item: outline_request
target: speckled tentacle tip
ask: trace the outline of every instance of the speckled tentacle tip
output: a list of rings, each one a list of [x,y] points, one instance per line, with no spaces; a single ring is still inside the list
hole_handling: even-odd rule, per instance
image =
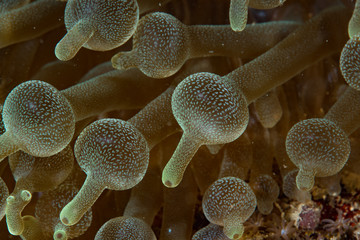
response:
[[[187,166],[198,149],[201,145],[226,143],[236,140],[244,131],[248,123],[249,115],[246,99],[240,94],[236,94],[233,88],[219,76],[211,73],[199,73],[190,76],[181,82],[174,91],[172,98],[172,108],[174,116],[184,132],[178,146],[173,155],[163,170],[162,180],[165,186],[170,187],[176,187],[180,182]]]
[[[73,112],[69,103],[61,93],[51,85],[44,82],[33,80],[21,84],[11,91],[5,101],[3,109],[3,121],[5,126],[6,132],[0,136],[0,140],[1,150],[0,159],[4,159],[7,156],[19,150],[21,150],[34,156],[43,157],[54,155],[59,152],[67,146],[71,140],[75,129],[75,121]]]
[[[60,214],[60,218],[63,224],[70,226],[76,224],[84,214],[94,203],[101,194],[104,189],[119,190],[126,190],[131,188],[138,184],[144,176],[148,166],[149,160],[149,150],[145,139],[139,131],[129,123],[125,121],[117,119],[102,119],[92,123],[83,130],[77,139],[74,148],[75,156],[79,165],[87,175],[87,177],[81,189],[71,202],[64,207]]]
[[[230,3],[229,15],[230,25],[233,31],[241,31],[245,29],[247,22],[248,9],[248,5],[250,0],[231,0]]]
[[[224,227],[223,231],[226,236],[231,239],[239,239],[243,236],[244,228],[243,223],[252,215],[255,210],[257,204],[255,195],[248,184],[244,181],[238,178],[232,177],[227,177],[216,180],[206,191],[202,201],[202,205],[205,216],[210,222]]]
[[[331,121],[325,118],[314,118],[299,122],[291,128],[286,139],[286,150],[290,159],[299,169],[296,180],[297,186],[300,190],[304,190],[308,191],[312,189],[315,181],[315,176],[324,177],[334,175],[342,169],[348,159],[350,152],[350,142],[345,133],[341,128]]]
[[[356,1],[355,6],[352,17],[351,18],[348,27],[348,33],[350,38],[352,38],[356,35],[360,33],[360,2],[358,1]]]
[[[65,7],[65,3],[60,1],[48,0],[37,0],[12,10],[4,12],[0,12],[0,49],[10,45],[38,37],[49,31],[61,26]],[[11,0],[1,1],[3,3],[7,2],[16,3],[22,2],[18,0],[13,1]]]
[[[347,137],[360,127],[360,92],[350,87],[349,86],[338,100],[329,110],[323,118],[315,118],[302,121],[294,125],[290,130],[286,139],[286,150],[292,162],[299,168],[299,172],[297,176],[296,182],[299,189],[310,191],[314,184],[314,177],[327,177],[337,174],[345,166],[350,154],[350,139]]]
[[[188,47],[189,43],[189,37],[184,25],[172,15],[164,13],[157,12],[146,15],[140,20],[134,36],[133,45],[133,50],[129,52],[121,52],[115,55],[112,59],[113,66],[118,69],[127,69],[133,67],[137,67],[148,76],[159,78],[166,77],[172,75],[179,70],[184,62],[188,57],[189,53]]]
[[[233,32],[229,25],[212,26],[214,25],[197,25],[187,26],[181,22],[172,15],[160,12],[155,12],[142,17],[135,32],[133,40],[133,49],[128,52],[121,52],[115,55],[112,59],[113,66],[118,69],[126,69],[134,67],[139,68],[145,75],[156,78],[162,78],[170,76],[176,73],[188,59],[201,57],[214,56],[234,56],[246,58],[253,58],[266,51],[276,44],[299,26],[299,23],[289,21],[269,22],[269,23],[249,25],[247,29],[240,33]]]
[[[341,53],[340,60],[340,66],[341,72],[345,80],[348,84],[351,87],[355,89],[360,91],[360,36],[358,33],[357,35],[353,35],[347,42],[344,47]],[[360,5],[359,1],[357,1],[356,4]],[[359,10],[360,12],[360,8],[359,6]]]
[[[87,211],[78,223],[72,226],[66,226],[60,221],[59,216],[60,212],[65,205],[72,200],[79,190],[75,186],[65,183],[55,189],[47,192],[42,195],[38,200],[36,204],[35,213],[41,224],[43,233],[46,238],[51,238],[52,236],[54,240],[63,240],[75,238],[84,234],[91,224],[92,220],[92,210],[90,209]]]
[[[297,188],[296,179],[296,177],[298,173],[298,169],[294,169],[294,170],[288,172],[283,178],[283,183],[282,188],[284,195],[290,199],[298,200],[297,201],[305,203],[311,201],[312,197],[310,192],[308,191],[301,190]]]
[[[7,199],[9,195],[9,191],[7,186],[3,179],[1,177],[0,180],[0,222],[5,215],[6,203],[7,202],[6,199]]]
[[[16,195],[11,195],[6,199],[7,203],[5,211],[6,215],[6,219],[8,230],[12,235],[20,235],[24,230],[24,223],[22,218],[21,213],[26,205],[31,201],[32,195],[28,190],[22,190]]]
[[[69,146],[64,149],[64,150],[57,154],[50,157],[46,157],[42,158],[29,155],[21,151],[18,152],[9,156],[9,164],[16,182],[15,189],[7,199],[6,216],[9,232],[14,235],[20,235],[24,229],[24,224],[20,214],[30,201],[33,193],[47,191],[56,187],[66,179],[72,170],[74,159],[73,152]]]
[[[156,236],[150,226],[143,221],[137,218],[131,217],[127,217],[119,217],[111,219],[108,221],[100,228],[95,237],[95,240],[115,240],[119,239],[128,240],[156,240]]]
[[[176,87],[172,97],[172,109],[175,118],[183,130],[183,135],[178,146],[173,155],[164,169],[162,179],[165,186],[170,187],[176,187],[179,183],[186,168],[199,147],[205,144],[222,144],[236,140],[245,130],[249,121],[248,104],[265,94],[270,90],[282,84],[306,68],[310,63],[321,59],[342,48],[345,38],[344,27],[339,27],[338,22],[333,20],[335,15],[346,23],[347,13],[342,7],[335,7],[324,11],[304,24],[270,50],[248,63],[242,66],[223,77],[209,73],[199,73],[189,76]],[[323,32],[310,30],[322,26],[331,32],[335,31],[340,33],[329,36],[328,41],[329,45],[323,44]],[[269,67],[269,62],[274,62],[274,58],[280,61]],[[283,57],[279,58],[279,51]],[[288,59],[289,55],[295,55]],[[328,24],[323,26],[324,21]]]
[[[72,59],[80,49],[82,47],[98,51],[105,51],[113,49],[125,43],[133,34],[137,26],[139,15],[139,9],[136,0],[68,0],[65,11],[65,24],[68,31],[64,38],[60,40],[55,49],[55,54],[58,59],[65,61]]]
[[[203,239],[210,240],[230,240],[224,233],[222,227],[218,225],[210,223],[210,224],[203,228],[199,230],[192,236],[192,240],[205,240]]]
[[[188,75],[201,71],[214,71],[213,65],[207,64],[205,60],[200,60],[198,64],[190,64],[184,67],[178,74],[174,75],[173,80],[168,88],[158,95],[153,95],[153,100],[150,102],[131,118],[128,121],[141,132],[147,141],[150,150],[151,149],[167,137],[181,131],[181,129],[173,115],[172,111],[171,102],[173,93],[177,85]],[[155,78],[155,81],[149,85],[154,91],[154,85],[160,80]],[[141,87],[146,91],[144,94],[149,95],[148,88]],[[147,76],[148,80],[143,82],[142,86],[152,79]],[[140,94],[136,94],[137,99]],[[132,79],[136,81],[136,78]]]
[[[281,5],[286,1],[284,0],[231,0],[230,3],[229,15],[230,25],[233,31],[243,31],[245,28],[247,23],[248,11],[248,7],[259,9],[269,9],[277,7]]]

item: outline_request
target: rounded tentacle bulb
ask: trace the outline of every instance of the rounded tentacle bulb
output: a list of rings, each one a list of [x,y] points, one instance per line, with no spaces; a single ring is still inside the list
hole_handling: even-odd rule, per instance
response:
[[[152,240],[156,240],[156,237],[150,226],[140,219],[131,217],[122,216],[124,217],[119,217],[111,219],[108,221],[100,228],[95,237],[95,240],[114,240],[118,239],[131,240],[137,240],[141,239]]]
[[[203,210],[206,217],[210,222],[224,227],[223,231],[228,238],[233,239],[240,239],[244,231],[243,223],[252,215],[255,210],[257,204],[255,195],[249,185],[244,181],[238,178],[232,177],[226,177],[217,180],[208,188],[204,195],[202,203]]]
[[[0,138],[2,155],[0,158],[3,158],[18,150],[22,150],[27,153],[39,157],[47,157],[56,154],[65,148],[70,142],[73,136],[75,128],[75,117],[71,106],[67,99],[53,86],[42,81],[32,80],[23,83],[14,88],[6,98],[3,109],[3,120],[6,131]]]
[[[102,119],[92,123],[83,130],[76,141],[74,151],[78,164],[87,175],[87,177],[82,187],[73,200],[64,207],[60,214],[60,218],[63,223],[68,226],[76,224],[87,210],[90,208],[105,189],[118,190],[126,190],[131,188],[138,184],[143,178],[146,172],[149,161],[149,149],[146,141],[142,134],[133,126],[128,122],[118,119]]]
[[[118,119],[102,119],[93,123],[82,131],[75,144],[74,150],[75,156],[80,166],[86,173],[98,176],[100,181],[109,188],[115,190],[122,190],[129,189],[133,187],[142,180],[147,169],[149,158],[149,151],[146,140],[140,132],[128,122]]]
[[[115,55],[112,59],[113,66],[118,69],[127,69],[133,67],[137,67],[147,76],[155,78],[164,78],[173,75],[180,69],[187,59],[189,54],[189,43],[186,26],[173,16],[169,14],[159,12],[155,12],[147,15],[141,18],[133,38],[133,49],[129,52],[121,52]]]
[[[175,118],[185,133],[191,134],[195,138],[199,139],[204,144],[224,144],[235,140],[242,134],[247,126],[249,118],[249,113],[246,100],[243,95],[239,94],[228,84],[231,80],[225,79],[215,74],[203,72],[191,75],[181,82],[176,88],[172,97],[172,109]]]
[[[234,89],[228,83],[228,79],[225,79],[215,74],[209,73],[197,73],[188,77],[177,86],[172,97],[172,110],[175,118],[183,130],[183,135],[177,148],[172,157],[164,168],[162,180],[167,187],[176,187],[180,182],[187,166],[198,149],[202,145],[224,144],[236,140],[245,131],[249,118],[249,114],[246,101],[243,95]]]
[[[323,118],[315,118],[302,121],[294,125],[289,132],[286,139],[286,150],[290,159],[299,169],[296,179],[297,188],[308,191],[314,186],[314,177],[323,177],[335,175],[337,173],[341,170],[347,161],[350,153],[350,142],[344,131],[331,121]]]
[[[349,85],[351,87],[357,90],[360,90],[360,37],[359,33],[348,40],[341,53],[340,60],[340,68],[345,80]]]
[[[65,25],[68,31],[64,38],[60,40],[55,49],[55,54],[59,59],[64,61],[69,60],[74,57],[81,47],[84,47],[92,50],[101,51],[105,51],[113,49],[125,43],[134,33],[138,22],[139,14],[139,8],[136,0],[68,0],[65,11]]]

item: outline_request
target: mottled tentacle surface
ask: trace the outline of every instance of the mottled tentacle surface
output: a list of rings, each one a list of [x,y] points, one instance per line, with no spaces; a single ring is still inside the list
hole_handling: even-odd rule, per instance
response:
[[[118,0],[120,1],[104,0],[95,1],[93,0],[68,0],[65,11],[65,24],[68,31],[64,37],[57,45],[55,49],[55,54],[59,59],[64,61],[69,60],[74,57],[81,47],[83,47],[98,51],[104,51],[113,49],[125,43],[133,34],[137,25],[139,14],[138,4],[136,0]]]
[[[156,240],[156,237],[150,226],[141,220],[137,218],[129,217],[118,217],[109,220],[100,228],[95,237],[95,240],[113,240],[117,239],[132,240],[141,239]]]
[[[87,177],[81,189],[74,199],[63,208],[60,214],[60,218],[63,224],[70,226],[76,224],[102,193],[104,189],[120,190],[124,190],[132,188],[140,182],[144,176],[148,166],[149,158],[149,150],[146,141],[139,131],[132,126],[131,124],[119,119],[103,119],[94,122],[84,129],[78,138],[75,144],[75,156],[80,166],[87,175]]]
[[[132,50],[127,52],[121,52],[113,56],[112,61],[114,67],[118,69],[127,69],[136,67],[142,71],[145,75],[156,78],[162,78],[170,76],[178,72],[187,60],[193,58],[212,56],[234,56],[246,58],[257,56],[276,44],[299,26],[299,23],[291,21],[283,21],[263,23],[263,24],[250,25],[242,32],[235,32],[227,25],[213,26],[215,25],[185,25],[173,16],[162,12],[155,12],[142,17],[134,34]]]
[[[210,222],[224,227],[223,231],[228,238],[233,239],[240,239],[244,231],[243,223],[253,214],[257,204],[255,195],[248,184],[244,181],[238,178],[232,177],[226,177],[217,180],[210,186],[203,197],[202,206],[206,217]]]

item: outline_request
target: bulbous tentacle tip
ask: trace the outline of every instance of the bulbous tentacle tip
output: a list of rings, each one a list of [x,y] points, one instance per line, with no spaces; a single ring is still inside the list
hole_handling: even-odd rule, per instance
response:
[[[67,43],[64,43],[62,39],[56,46],[54,52],[56,57],[61,61],[68,61],[75,57],[75,56],[80,49],[81,48],[76,49],[72,48],[70,51],[69,46],[66,46]]]
[[[304,170],[300,169],[297,175],[296,180],[296,184],[299,190],[304,191],[309,191],[313,188],[315,181],[315,174]]]
[[[86,19],[82,19],[76,23],[58,43],[55,48],[55,54],[58,59],[62,61],[67,61],[72,59],[86,42],[91,39],[94,34],[95,31],[91,28],[91,22],[90,22]]]
[[[55,53],[56,58],[62,61],[67,61],[71,59],[72,58],[70,58],[62,53],[64,52],[62,48],[61,49],[61,44],[59,47],[59,43],[58,43],[55,48],[54,55]]]
[[[23,224],[19,224],[16,226],[9,226],[8,224],[8,230],[11,235],[18,236],[22,234],[24,230],[24,224],[22,223]]]
[[[21,195],[21,197],[22,201],[27,202],[31,200],[32,198],[32,194],[27,190],[22,190]]]
[[[171,181],[167,180],[165,180],[164,185],[169,188],[172,188],[173,187],[173,183]]]
[[[360,71],[359,67],[360,57],[359,58],[360,52],[360,34],[355,35],[356,33],[349,29],[349,34],[350,38],[345,45],[341,52],[340,59],[340,69],[343,76],[345,80],[348,84],[351,87],[359,91],[360,91]]]
[[[138,66],[138,61],[133,51],[128,51],[130,52],[121,52],[113,56],[111,60],[113,67],[119,70],[124,70]]]
[[[68,239],[67,234],[64,230],[59,230],[55,231],[53,236],[54,240],[66,240]]]
[[[231,29],[236,32],[239,32],[244,30],[246,26],[247,22],[247,18],[248,12],[247,10],[248,6],[248,1],[244,0],[231,0],[229,12],[229,17]]]
[[[75,207],[76,203],[80,203],[77,200],[77,199],[74,199],[64,207],[60,213],[60,220],[64,225],[68,226],[72,226],[78,223],[81,219],[84,213],[84,209],[81,209],[81,206],[78,207]],[[75,200],[75,204],[73,201]],[[81,205],[81,201],[80,204]]]
[[[62,214],[63,216],[62,212],[61,212],[60,216],[60,219],[63,224],[67,226],[71,226],[71,224],[68,218],[67,217],[61,216]]]
[[[188,165],[199,148],[202,144],[202,142],[194,138],[185,131],[174,153],[171,158],[168,162],[163,170],[162,177],[162,181],[165,186],[170,188],[174,188],[178,186],[181,182],[183,178],[185,172]]]
[[[243,24],[230,21],[230,25],[232,30],[236,32],[240,32],[244,30],[246,25],[247,24]]]
[[[21,217],[21,213],[25,207],[30,201],[32,197],[31,193],[27,190],[23,190],[10,196],[6,199],[7,203],[5,212],[6,214],[6,220],[8,229],[11,234],[17,236],[22,234],[25,228],[23,218]]]
[[[231,221],[229,222],[233,222],[236,224],[232,225],[233,224],[227,225],[225,223],[223,231],[225,235],[230,239],[235,240],[240,239],[243,235],[244,231],[244,227],[243,224],[235,221]]]
[[[75,224],[76,223],[74,219],[73,220],[76,211],[69,211],[69,204],[67,204],[62,210],[60,213],[60,220],[63,224],[67,226],[71,226]]]
[[[30,201],[32,198],[32,194],[27,190],[22,190],[19,196],[20,196],[20,198],[16,197],[13,195],[9,196],[6,201],[8,205],[13,205],[22,202],[26,203]]]
[[[14,204],[16,201],[15,197],[13,196],[9,196],[6,200],[8,205]]]
[[[166,167],[165,168],[162,175],[162,181],[165,187],[166,186],[168,188],[173,188],[177,187],[180,183],[182,179],[182,177],[181,176],[179,180],[179,177],[175,178],[175,176],[170,176],[173,175],[169,173]]]

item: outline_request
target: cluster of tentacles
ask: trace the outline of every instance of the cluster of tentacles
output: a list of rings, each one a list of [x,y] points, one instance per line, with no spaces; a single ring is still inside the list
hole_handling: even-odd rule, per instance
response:
[[[360,177],[359,129],[360,125],[360,2],[333,0],[195,0],[2,0],[0,4],[0,100],[1,107],[0,146],[0,219],[0,237],[18,236],[24,239],[163,239],[245,239],[263,228],[266,238],[283,239],[299,238],[295,230],[316,231],[320,228],[335,233],[333,226],[344,226],[340,234],[360,234],[355,203],[345,212],[336,208],[337,214],[332,220],[320,212],[318,197],[314,198],[314,189],[323,189],[323,199],[341,195],[344,174]],[[280,199],[294,202],[291,216],[286,216]],[[266,224],[265,217],[279,223],[277,227]],[[360,189],[359,184],[354,179],[351,191]]]

